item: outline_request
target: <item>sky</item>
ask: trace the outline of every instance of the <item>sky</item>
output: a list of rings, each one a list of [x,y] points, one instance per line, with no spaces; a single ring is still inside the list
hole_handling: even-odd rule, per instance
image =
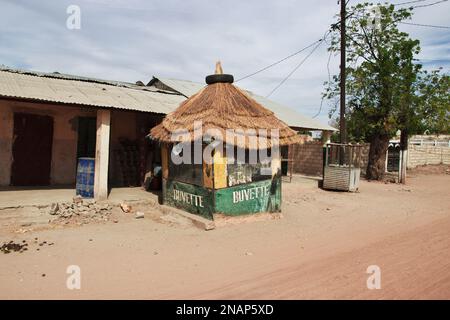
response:
[[[10,67],[46,72],[57,72],[105,79],[132,82],[140,80],[146,83],[154,76],[189,80],[204,83],[204,77],[214,72],[215,62],[220,59],[225,73],[233,74],[236,80],[281,59],[321,38],[339,11],[337,0],[302,1],[284,0],[280,1],[254,0],[108,0],[0,0],[0,64]],[[318,114],[323,84],[328,78],[327,64],[329,55],[323,43],[290,78],[269,97],[309,117]],[[418,57],[428,70],[442,66],[447,73],[450,68],[450,29],[442,29],[402,25],[401,30],[408,32],[412,37],[421,41],[422,51]],[[308,50],[263,72],[237,83],[241,87],[263,96],[268,95],[294,68],[308,54]],[[433,6],[417,8],[411,22],[422,24],[450,26],[450,0]],[[72,21],[66,9],[73,4],[80,8],[80,29],[67,28],[67,20]],[[339,56],[331,56],[329,67],[331,74],[337,74],[339,66]],[[329,122],[328,115],[329,105],[325,102],[317,119],[324,123]],[[416,5],[432,3],[439,0],[424,0]],[[360,1],[350,0],[349,5],[354,5]],[[401,3],[407,0],[397,0],[390,3]]]

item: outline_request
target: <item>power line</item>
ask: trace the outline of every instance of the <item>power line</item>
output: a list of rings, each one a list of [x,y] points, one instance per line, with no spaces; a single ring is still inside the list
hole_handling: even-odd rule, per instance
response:
[[[330,72],[330,68],[329,68],[331,57],[333,52],[330,49],[330,52],[327,63],[328,81],[328,85],[330,86],[331,79]],[[325,96],[323,94],[322,97],[319,108],[318,112],[311,118],[315,118],[321,113],[324,100]]]
[[[319,41],[316,45],[306,57],[298,64],[296,66],[275,88],[266,96],[266,98],[273,94],[276,90],[284,84],[295,72],[315,51],[324,41],[328,35],[329,35],[330,31],[327,31],[323,38],[319,40]]]
[[[268,69],[284,61],[288,60],[288,59],[297,55],[316,44],[322,41],[322,39],[319,39],[305,47],[281,59],[257,71],[238,79],[234,81],[237,82],[255,75]]]
[[[306,57],[298,64],[296,66],[277,86],[266,96],[266,98],[270,96],[280,87],[291,77],[294,72],[300,68],[300,67],[312,54],[322,43],[323,41],[318,42],[316,45]]]
[[[421,5],[416,5],[411,7],[414,8],[428,7],[431,6],[444,2],[449,1],[447,0],[440,0],[435,2]],[[401,3],[396,3],[392,5],[397,6],[403,5],[410,4],[411,4],[428,1],[429,0],[416,0],[414,1],[409,1]]]
[[[427,24],[423,24],[411,22],[397,21],[395,21],[395,23],[408,25],[422,27],[426,27],[444,29],[450,29],[450,26],[435,25]],[[360,15],[356,15],[356,17],[363,18],[367,18],[364,16]]]
[[[312,117],[314,119],[315,118],[321,113],[324,100],[325,97],[323,95],[322,97],[319,108],[318,112]]]
[[[419,8],[432,6],[440,3],[446,2],[449,0],[442,0],[432,3],[422,5],[418,5],[411,7],[414,8]]]
[[[396,6],[409,4],[421,2],[428,1],[426,0],[417,0],[413,1],[409,1],[401,3],[395,3],[392,5]]]
[[[395,21],[394,22],[396,23],[408,25],[423,27],[437,28],[442,29],[450,29],[450,26],[435,25],[429,24],[423,24],[411,22]],[[356,15],[357,18],[367,18],[366,16],[362,15],[358,14],[360,15]],[[434,3],[434,4],[444,2],[449,0],[445,0],[443,1],[442,1]]]
[[[331,57],[333,52],[334,51],[330,50],[330,54],[327,62],[327,67],[328,79],[328,83],[331,83],[330,68],[329,69]]]
[[[331,31],[329,30],[325,33],[324,37],[293,53],[263,68],[262,68],[235,81],[236,82],[246,79],[262,72],[287,60],[299,54],[315,45],[316,45],[310,53],[276,86],[266,97],[270,96],[289,79],[314,52],[325,41]],[[402,24],[409,25],[424,27],[428,27],[446,29],[450,29],[450,26],[444,26],[425,24],[412,23],[397,21],[397,22]],[[412,6],[412,8],[430,7],[447,1],[449,0],[441,0],[432,3],[420,5]],[[392,4],[396,6],[416,3],[428,1],[426,0],[414,0],[400,3]],[[319,110],[317,114],[313,116],[313,118],[317,117],[321,113],[323,101],[323,98],[322,98]],[[327,68],[329,74],[329,64],[331,56],[331,52],[328,59]],[[353,15],[356,12],[351,12],[347,18]],[[332,27],[338,24],[338,22],[334,24],[333,23]]]
[[[423,27],[428,27],[437,28],[446,29],[450,29],[450,26],[442,26],[436,25],[424,24],[412,23],[408,22],[404,22],[398,21],[398,23],[408,25],[418,26]]]

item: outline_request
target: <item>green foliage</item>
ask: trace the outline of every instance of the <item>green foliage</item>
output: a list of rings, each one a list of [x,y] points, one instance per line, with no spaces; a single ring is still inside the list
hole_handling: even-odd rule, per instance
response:
[[[450,76],[439,72],[442,70],[435,70],[431,72],[424,72],[421,76],[419,84],[417,89],[418,93],[418,97],[417,104],[418,112],[422,117],[422,121],[419,122],[418,131],[422,133],[426,131],[432,134],[450,134]]]
[[[412,16],[412,8],[404,8],[396,10],[395,6],[387,3],[383,4],[361,3],[350,8],[348,15],[346,27],[347,77],[346,86],[347,97],[346,106],[347,129],[349,141],[370,141],[374,136],[381,135],[393,136],[400,128],[411,134],[427,129],[433,132],[448,132],[449,108],[449,77],[437,71],[430,72],[422,71],[422,67],[413,57],[420,52],[420,44],[418,40],[411,39],[408,34],[398,30],[398,22],[408,19]],[[331,119],[336,113],[339,95],[339,76],[334,76],[331,81],[325,83],[324,97],[332,101],[333,105],[329,115]],[[340,37],[339,24],[334,24],[329,51],[336,52],[340,51]],[[378,16],[373,15],[377,10]]]

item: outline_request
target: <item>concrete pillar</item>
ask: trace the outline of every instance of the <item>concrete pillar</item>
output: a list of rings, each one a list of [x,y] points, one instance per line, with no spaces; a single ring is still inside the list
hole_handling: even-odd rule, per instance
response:
[[[389,146],[388,144],[388,148],[386,152],[385,161],[385,173],[389,172],[388,171],[388,164],[389,150]],[[395,143],[393,143],[394,149],[395,151]]]
[[[327,159],[326,156],[326,152],[327,144],[330,143],[331,143],[331,138],[332,132],[330,131],[322,131],[322,136],[323,154],[322,158],[323,162],[322,168],[323,170],[322,174],[324,174],[324,170]]]
[[[110,131],[110,126],[111,114],[110,110],[99,109],[97,112],[97,130],[96,143],[95,166],[94,189],[94,196],[96,200],[103,200],[107,198],[108,194],[108,177],[109,155]]]
[[[330,131],[322,131],[322,139],[323,147],[326,147],[326,144],[331,142],[331,136],[332,132]]]
[[[403,184],[406,184],[406,175],[408,151],[408,134],[406,130],[402,130],[401,133],[400,142],[400,146],[401,152],[399,174],[400,174],[399,178],[399,182]]]
[[[399,178],[399,182],[403,184],[407,183],[406,182],[406,175],[407,165],[408,153],[408,149],[406,149],[400,151],[400,159]]]

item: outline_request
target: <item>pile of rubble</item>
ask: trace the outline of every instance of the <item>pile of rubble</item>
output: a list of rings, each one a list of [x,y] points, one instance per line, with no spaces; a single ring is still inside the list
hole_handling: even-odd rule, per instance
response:
[[[12,240],[7,243],[3,243],[0,247],[0,252],[3,252],[4,254],[8,254],[12,252],[17,252],[22,253],[29,250],[30,249],[29,245],[26,240],[22,240],[21,242],[15,242]],[[38,238],[34,238],[34,241],[30,243],[33,246],[38,246],[40,247],[35,247],[35,250],[38,251],[45,245],[49,246],[53,246],[54,244],[53,242],[41,241],[43,242],[38,242]]]
[[[76,220],[80,222],[85,223],[94,220],[103,221],[107,221],[111,213],[112,205],[107,203],[98,203],[94,200],[86,200],[79,196],[74,197],[72,202],[67,202],[53,203],[50,208],[49,214],[58,217],[53,221],[64,220]]]
[[[26,240],[23,240],[22,243],[16,243],[13,241],[8,242],[10,243],[5,243],[0,246],[0,251],[4,253],[4,254],[8,254],[11,252],[17,252],[21,253],[28,250],[28,245],[26,242]]]

